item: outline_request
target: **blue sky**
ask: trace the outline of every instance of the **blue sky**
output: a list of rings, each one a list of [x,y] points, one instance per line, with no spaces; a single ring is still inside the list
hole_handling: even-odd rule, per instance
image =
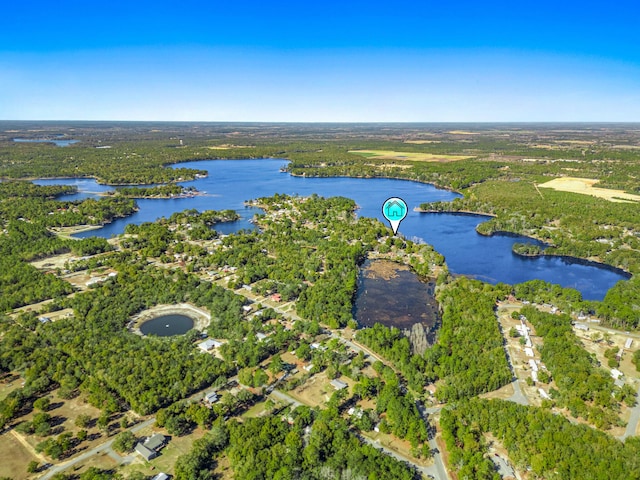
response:
[[[159,1],[62,1],[54,2],[11,2],[4,7],[0,19],[0,119],[266,121],[640,121],[640,7],[626,1],[605,3],[532,1],[508,2],[359,1],[345,2]]]

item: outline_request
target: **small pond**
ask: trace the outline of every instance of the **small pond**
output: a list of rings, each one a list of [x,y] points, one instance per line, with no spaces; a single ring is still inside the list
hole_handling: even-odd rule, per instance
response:
[[[164,337],[180,335],[184,334],[194,327],[194,320],[189,316],[178,314],[165,314],[146,321],[139,326],[140,330],[143,335],[152,335]]]

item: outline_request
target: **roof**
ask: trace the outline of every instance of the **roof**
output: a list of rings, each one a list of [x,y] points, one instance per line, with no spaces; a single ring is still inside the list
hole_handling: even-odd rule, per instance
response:
[[[153,477],[152,480],[168,480],[169,478],[170,477],[166,474],[162,472],[160,472],[160,473]]]
[[[537,372],[538,371],[538,367],[534,360],[532,359],[530,359],[529,362],[529,364],[532,370]]]
[[[203,350],[208,351],[214,348],[216,348],[222,345],[222,343],[212,339],[208,339],[198,344],[198,347]]]
[[[214,403],[218,401],[218,396],[217,392],[210,392],[205,394],[205,400],[210,403]]]
[[[135,451],[142,456],[145,460],[149,460],[154,458],[157,454],[156,452],[148,448],[144,445],[142,443],[138,443],[135,447]]]
[[[159,434],[155,434],[152,436],[147,438],[144,443],[144,446],[148,448],[153,450],[157,450],[159,447],[163,446],[166,441],[166,437],[164,435],[157,433]]]
[[[330,382],[333,387],[337,390],[341,390],[345,388],[347,388],[348,385],[345,383],[337,379],[335,379]]]

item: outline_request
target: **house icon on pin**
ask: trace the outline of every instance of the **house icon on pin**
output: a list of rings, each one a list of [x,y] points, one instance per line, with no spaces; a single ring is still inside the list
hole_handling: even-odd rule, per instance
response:
[[[393,200],[385,205],[385,215],[388,220],[395,219],[400,219],[404,218],[405,212],[405,208],[403,204],[396,200]]]

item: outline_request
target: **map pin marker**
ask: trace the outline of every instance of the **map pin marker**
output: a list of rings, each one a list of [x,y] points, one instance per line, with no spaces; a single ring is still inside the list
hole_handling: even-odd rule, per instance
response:
[[[382,211],[383,215],[389,222],[395,236],[401,221],[406,217],[408,209],[406,202],[402,199],[397,197],[392,197],[383,202]]]

